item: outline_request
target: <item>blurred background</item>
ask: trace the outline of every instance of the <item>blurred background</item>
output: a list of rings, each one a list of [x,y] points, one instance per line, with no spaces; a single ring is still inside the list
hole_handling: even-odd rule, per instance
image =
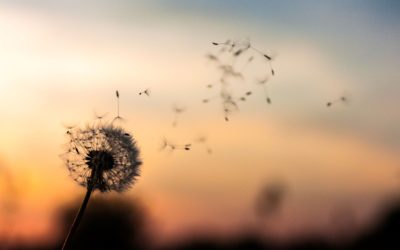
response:
[[[60,157],[65,151],[67,126],[84,126],[105,113],[105,120],[112,120],[117,114],[116,89],[120,95],[119,111],[124,120],[118,123],[136,137],[143,163],[140,177],[132,189],[122,194],[103,194],[95,192],[77,235],[75,249],[89,249],[95,243],[107,249],[264,249],[274,247],[304,249],[356,248],[391,242],[399,231],[400,145],[400,92],[398,62],[400,55],[400,2],[394,0],[284,1],[214,1],[152,0],[148,1],[64,0],[0,0],[0,249],[53,249],[59,247],[86,191],[71,179]],[[248,51],[231,64],[242,76],[230,80],[229,91],[236,98],[251,92],[226,122],[218,90],[221,80],[220,60],[231,60],[212,42],[223,43],[229,39],[239,44],[249,43],[263,53]],[[163,138],[178,146],[176,150],[162,149]],[[268,92],[258,84],[266,76]],[[270,54],[272,62],[264,60],[262,53]],[[191,144],[190,150],[178,150],[184,144]],[[266,94],[272,99],[271,105],[265,101]],[[274,77],[270,72],[270,65],[275,70]],[[138,94],[150,89],[150,94]]]

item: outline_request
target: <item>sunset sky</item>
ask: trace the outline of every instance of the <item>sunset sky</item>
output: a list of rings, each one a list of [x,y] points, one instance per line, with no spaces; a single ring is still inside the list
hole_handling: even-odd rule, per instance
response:
[[[142,175],[132,189],[123,195],[127,199],[138,197],[144,202],[152,219],[155,234],[165,240],[172,240],[193,232],[213,232],[222,236],[238,233],[242,228],[260,225],[254,211],[254,203],[260,189],[268,183],[281,182],[286,188],[282,209],[266,221],[262,231],[279,239],[294,238],[310,233],[333,234],[332,213],[339,208],[354,211],[355,231],[368,225],[400,188],[400,72],[398,67],[400,55],[400,1],[368,1],[323,1],[311,0],[295,1],[192,1],[66,0],[56,1],[0,0],[0,203],[15,202],[18,206],[13,212],[0,208],[0,219],[14,226],[13,236],[29,240],[47,240],[57,225],[54,219],[59,208],[85,195],[85,189],[74,183],[60,157],[65,149],[65,125],[83,126],[94,121],[94,113],[107,113],[106,119],[112,120],[117,114],[116,89],[120,94],[120,114],[126,119],[120,125],[132,133],[141,149]],[[255,82],[269,72],[263,58],[257,58],[243,71],[244,79],[233,82],[230,88],[235,96],[250,90],[254,93],[226,123],[219,99],[203,104],[201,100],[217,94],[216,89],[207,89],[206,85],[218,83],[220,75],[216,65],[205,57],[207,53],[218,53],[218,48],[210,43],[228,40],[250,41],[255,48],[274,56],[273,64],[276,74],[267,82],[272,104],[266,104],[262,89]],[[178,144],[193,143],[190,151],[160,152],[163,136]],[[343,95],[351,99],[348,104],[338,103],[327,109],[326,103]],[[172,127],[174,105],[186,108]],[[7,223],[0,224],[0,239],[7,236]],[[199,136],[207,136],[207,145],[195,142]],[[152,89],[149,97],[137,94],[147,88]],[[212,149],[213,154],[207,154],[207,146]]]

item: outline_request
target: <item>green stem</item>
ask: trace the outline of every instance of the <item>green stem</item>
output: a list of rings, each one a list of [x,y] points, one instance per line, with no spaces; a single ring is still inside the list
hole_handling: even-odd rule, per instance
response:
[[[62,247],[62,250],[67,249],[67,248],[71,242],[71,240],[79,225],[81,221],[83,215],[86,208],[92,192],[93,192],[93,188],[94,186],[93,184],[89,184],[90,183],[89,181],[88,185],[86,194],[78,213],[75,218],[73,223],[67,236]]]

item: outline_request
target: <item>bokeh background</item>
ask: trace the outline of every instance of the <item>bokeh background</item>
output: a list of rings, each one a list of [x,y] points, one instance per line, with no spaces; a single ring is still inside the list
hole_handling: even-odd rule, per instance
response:
[[[317,237],[334,243],[352,240],[377,225],[390,204],[397,200],[400,186],[399,158],[400,142],[400,92],[398,62],[400,55],[400,3],[394,0],[372,1],[319,1],[315,0],[289,1],[212,1],[154,0],[148,1],[64,0],[56,1],[0,0],[0,240],[3,246],[55,246],[65,237],[65,226],[59,216],[71,204],[78,204],[86,191],[71,180],[60,156],[66,148],[65,125],[83,126],[95,119],[94,113],[107,115],[105,119],[112,120],[117,112],[116,89],[120,94],[120,115],[126,119],[120,124],[135,137],[140,147],[143,164],[141,177],[131,190],[123,194],[94,194],[93,201],[107,199],[111,204],[116,197],[129,205],[140,206],[146,215],[143,226],[154,247],[163,247],[203,235],[222,240],[234,238],[247,233],[281,244]],[[273,65],[276,73],[268,83],[268,92],[273,101],[270,106],[265,102],[262,90],[254,84],[266,66],[261,60],[251,64],[252,72],[232,85],[232,91],[238,95],[248,89],[254,93],[226,123],[218,100],[205,104],[201,100],[216,93],[205,86],[218,82],[220,72],[213,62],[206,58],[206,53],[217,53],[211,42],[222,42],[228,39],[248,40],[261,51],[274,55]],[[163,136],[178,144],[192,143],[191,150],[160,151]],[[344,95],[351,99],[348,105],[337,104],[327,109],[325,103]],[[174,104],[185,108],[174,128]],[[147,88],[152,89],[149,97],[137,94]],[[205,143],[195,142],[201,135],[208,139]]]

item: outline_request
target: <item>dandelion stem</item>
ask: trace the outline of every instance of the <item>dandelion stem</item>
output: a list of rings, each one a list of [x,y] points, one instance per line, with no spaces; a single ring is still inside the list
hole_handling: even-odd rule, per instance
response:
[[[79,225],[85,210],[93,190],[94,185],[93,184],[89,184],[91,185],[88,185],[86,194],[78,213],[75,218],[73,223],[67,236],[65,240],[63,245],[62,250],[67,249],[67,248],[71,241],[72,237],[76,231]]]

